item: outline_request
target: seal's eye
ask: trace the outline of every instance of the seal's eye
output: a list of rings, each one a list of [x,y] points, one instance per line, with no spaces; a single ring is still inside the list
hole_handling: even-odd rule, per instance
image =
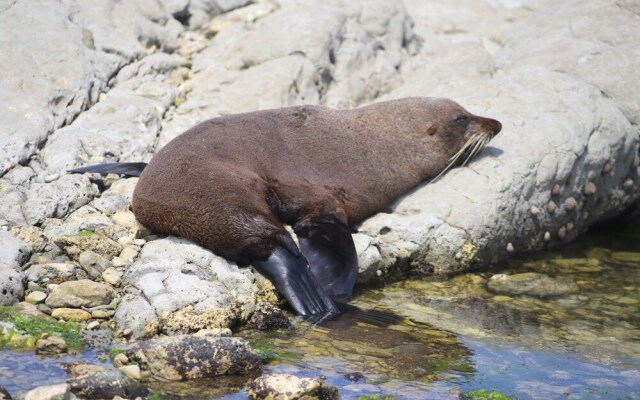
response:
[[[457,124],[463,124],[467,123],[469,119],[467,116],[463,115],[459,116],[453,121]]]

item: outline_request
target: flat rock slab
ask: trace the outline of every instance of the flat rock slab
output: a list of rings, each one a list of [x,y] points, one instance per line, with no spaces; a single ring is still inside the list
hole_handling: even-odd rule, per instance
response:
[[[94,307],[108,304],[114,299],[115,291],[108,285],[104,284],[85,279],[85,280],[72,281],[64,282],[51,291],[45,302],[50,307],[70,307],[74,308],[87,307]]]
[[[242,375],[260,373],[262,366],[260,357],[248,347],[245,341],[240,338],[204,336],[178,335],[179,336],[167,337],[141,342],[131,347],[127,352],[128,359],[137,362],[147,378],[179,381],[202,378],[210,378],[215,376],[229,374]]]

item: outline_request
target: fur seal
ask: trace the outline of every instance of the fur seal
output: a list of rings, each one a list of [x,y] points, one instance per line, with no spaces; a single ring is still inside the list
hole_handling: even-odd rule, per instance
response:
[[[140,177],[133,194],[132,209],[140,223],[158,233],[185,237],[239,264],[251,264],[271,281],[299,315],[324,316],[338,313],[335,301],[351,296],[358,268],[350,227],[379,211],[424,180],[436,177],[453,166],[469,162],[501,129],[501,122],[471,114],[454,101],[443,98],[403,98],[374,104],[350,110],[337,110],[319,106],[305,105],[219,117],[201,123],[181,134],[159,151],[145,168],[144,163],[123,163],[103,164],[76,169],[70,172],[116,173]],[[290,225],[298,236],[298,247],[283,225]]]

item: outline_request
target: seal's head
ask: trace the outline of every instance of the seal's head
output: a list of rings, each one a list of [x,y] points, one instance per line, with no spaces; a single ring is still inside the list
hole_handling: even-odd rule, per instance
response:
[[[442,157],[447,159],[446,166],[434,179],[438,178],[447,171],[454,166],[467,164],[474,156],[478,154],[491,139],[500,132],[502,126],[499,121],[471,114],[461,106],[452,100],[444,98],[433,98],[431,106],[432,110],[427,130],[427,135],[432,136],[445,146],[440,146]]]

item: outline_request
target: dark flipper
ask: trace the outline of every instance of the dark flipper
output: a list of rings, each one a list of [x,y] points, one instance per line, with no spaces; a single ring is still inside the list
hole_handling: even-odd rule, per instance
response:
[[[266,261],[255,261],[251,263],[257,270],[271,281],[279,292],[284,296],[297,313],[302,316],[317,319],[336,314],[340,311],[322,288],[312,274],[304,257],[299,254],[295,255],[288,248],[278,245]]]
[[[335,300],[342,300],[351,296],[358,272],[358,259],[349,227],[333,217],[321,220],[315,220],[308,224],[294,227],[297,235],[301,250],[309,263],[310,268],[313,274],[331,298]]]
[[[130,163],[106,163],[87,166],[67,171],[70,173],[110,173],[138,177],[143,171],[147,164],[140,162],[134,162]]]

